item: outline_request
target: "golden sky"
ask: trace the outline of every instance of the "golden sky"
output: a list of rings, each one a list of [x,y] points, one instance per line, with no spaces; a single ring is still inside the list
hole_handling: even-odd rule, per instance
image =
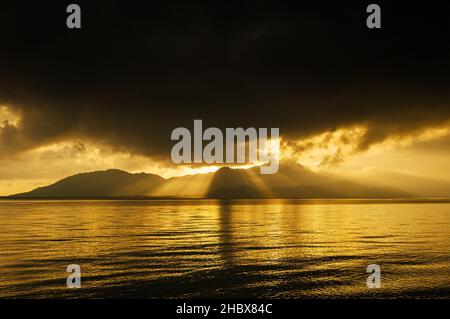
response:
[[[391,137],[364,150],[357,149],[367,129],[364,125],[356,125],[316,134],[297,140],[283,140],[281,162],[292,159],[317,172],[342,176],[350,179],[384,185],[397,181],[398,186],[403,186],[402,177],[411,176],[440,181],[450,181],[450,129],[449,125],[434,126]],[[166,178],[176,176],[216,171],[220,166],[200,166],[196,167],[178,166],[156,160],[151,157],[124,151],[119,151],[107,144],[97,143],[88,140],[67,138],[62,140],[8,155],[4,153],[0,157],[0,195],[8,195],[26,191],[52,183],[62,178],[79,173],[114,168],[132,172],[145,172],[158,174]],[[1,106],[0,111],[0,127],[20,127],[20,115],[13,113],[7,106]]]
[[[0,194],[11,194],[47,184],[76,173],[114,168],[135,172],[153,172],[165,177],[214,170],[218,167],[198,168],[177,167],[170,163],[171,131],[178,127],[190,128],[195,119],[201,119],[206,127],[279,128],[283,143],[281,162],[292,159],[315,171],[374,182],[388,181],[428,188],[434,180],[438,183],[449,179],[448,150],[448,124],[450,120],[449,60],[450,46],[436,30],[448,30],[448,19],[433,19],[433,23],[409,23],[413,14],[424,19],[424,7],[411,7],[405,16],[403,6],[388,6],[395,19],[378,30],[368,29],[362,18],[366,14],[359,4],[331,2],[327,4],[287,6],[278,2],[258,1],[256,7],[245,2],[165,3],[156,8],[149,2],[134,4],[125,10],[119,5],[90,1],[85,9],[91,17],[88,25],[80,30],[69,30],[52,4],[30,2],[26,13],[20,3],[11,2],[5,10],[0,10],[0,78]]]

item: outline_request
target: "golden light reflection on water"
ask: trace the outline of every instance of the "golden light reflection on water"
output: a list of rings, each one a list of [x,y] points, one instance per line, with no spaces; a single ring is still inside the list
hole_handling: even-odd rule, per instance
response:
[[[372,203],[355,203],[330,204],[326,202],[261,200],[247,201],[200,201],[0,201],[0,208],[0,297],[22,296],[35,297],[248,297],[396,297],[408,296],[429,297],[450,297],[450,292],[450,204]],[[382,289],[370,291],[366,286],[366,266],[373,263],[380,265],[382,270]],[[65,288],[68,264],[79,264],[82,269],[82,288],[76,291]]]

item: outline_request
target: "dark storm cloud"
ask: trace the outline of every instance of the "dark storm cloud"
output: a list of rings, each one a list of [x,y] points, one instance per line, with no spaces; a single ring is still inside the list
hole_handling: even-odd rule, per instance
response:
[[[68,30],[65,26],[67,2],[50,3],[41,1],[27,5],[2,4],[0,11],[0,104],[8,105],[21,114],[22,122],[19,128],[8,126],[0,129],[1,151],[27,148],[69,138],[89,139],[145,155],[168,157],[171,145],[170,132],[178,126],[191,127],[194,119],[203,119],[205,126],[230,127],[279,127],[283,136],[295,138],[353,124],[366,124],[370,129],[358,148],[363,150],[393,134],[401,134],[419,128],[438,124],[450,120],[449,65],[449,46],[447,38],[450,25],[442,7],[429,5],[413,8],[407,2],[396,5],[380,2],[382,9],[382,30],[369,30],[365,27],[366,3],[343,4],[338,2],[312,4],[308,2],[230,1],[180,2],[78,1],[82,9],[82,30]]]

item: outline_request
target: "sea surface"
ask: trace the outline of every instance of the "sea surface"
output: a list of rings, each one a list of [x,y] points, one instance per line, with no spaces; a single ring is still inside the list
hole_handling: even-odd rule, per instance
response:
[[[238,200],[229,201],[211,200],[123,200],[119,201],[99,200],[71,201],[2,201],[0,203],[0,298],[20,297],[33,298],[217,298],[226,297],[245,298],[258,297],[281,298],[390,298],[407,297],[430,298],[450,298],[450,203],[422,203],[379,201]],[[78,264],[81,269],[81,289],[70,289],[66,287],[67,265]],[[366,282],[369,274],[365,270],[369,264],[378,264],[381,270],[381,289],[368,289]]]

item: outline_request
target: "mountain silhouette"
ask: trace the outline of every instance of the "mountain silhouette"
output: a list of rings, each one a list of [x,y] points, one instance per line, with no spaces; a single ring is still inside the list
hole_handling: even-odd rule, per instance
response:
[[[336,198],[389,198],[412,197],[409,193],[393,188],[366,185],[316,173],[296,163],[281,166],[277,174],[267,175],[261,175],[258,167],[243,169],[221,168],[214,173],[190,175],[165,179],[157,175],[144,173],[134,174],[114,169],[74,175],[61,180],[49,186],[41,187],[26,193],[17,194],[10,197],[19,198],[91,198],[114,197],[142,197],[223,198]]]
[[[117,197],[142,195],[144,196],[149,194],[157,187],[164,182],[163,178],[157,175],[144,173],[134,174],[119,170],[113,169],[103,171],[99,171],[74,175],[61,180],[51,185],[44,187],[40,187],[29,192],[13,195],[13,197],[48,198],[76,198]]]
[[[322,175],[305,168],[301,164],[281,165],[278,174],[268,175],[259,175],[259,168],[255,167],[247,170],[239,169],[221,168],[215,174],[206,197],[211,198],[298,198],[304,199],[311,198],[391,198],[410,197],[411,194],[394,188],[386,187],[376,187],[344,180],[334,177]]]

